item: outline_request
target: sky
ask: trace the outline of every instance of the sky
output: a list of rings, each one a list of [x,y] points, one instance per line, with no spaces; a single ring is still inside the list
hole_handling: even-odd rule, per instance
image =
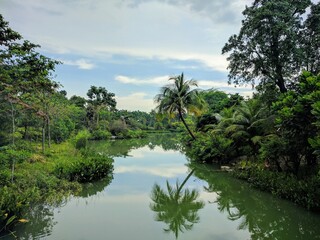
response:
[[[26,39],[41,46],[37,51],[44,55],[62,62],[56,68],[54,80],[62,84],[62,89],[67,91],[69,97],[76,95],[84,97],[91,85],[104,87],[116,95],[117,109],[136,110],[149,112],[155,108],[154,98],[156,94],[160,93],[160,88],[169,83],[168,78],[184,73],[186,79],[196,79],[200,89],[208,89],[212,88],[230,93],[239,93],[244,96],[250,96],[252,92],[251,86],[238,86],[228,85],[227,55],[221,55],[221,49],[232,34],[238,34],[241,26],[242,12],[246,5],[251,5],[253,0],[103,0],[0,0],[1,13],[12,29],[18,32]]]

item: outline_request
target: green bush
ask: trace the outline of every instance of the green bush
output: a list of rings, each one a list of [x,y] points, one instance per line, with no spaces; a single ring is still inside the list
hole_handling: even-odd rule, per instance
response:
[[[146,137],[146,133],[144,131],[140,130],[128,130],[123,136],[123,138],[141,138]]]
[[[13,162],[16,164],[19,163],[21,163],[27,160],[31,157],[31,153],[27,150],[23,150],[23,149],[20,150],[14,147],[8,147],[1,150],[0,151],[0,169],[5,169],[10,167]]]
[[[53,123],[52,127],[51,128],[51,138],[57,143],[63,142],[69,138],[72,132],[75,128],[75,123],[74,123],[68,118],[64,119],[56,119]]]
[[[111,121],[109,128],[109,129],[112,134],[113,135],[122,137],[126,134],[128,130],[127,125],[123,122],[125,121],[120,120],[116,120],[112,122]]]
[[[247,181],[253,186],[261,190],[270,192],[278,197],[286,199],[291,201],[308,209],[316,211],[320,211],[320,175],[315,175],[303,180],[299,180],[295,175],[277,172],[269,171],[257,166],[251,166],[250,168],[242,170],[238,170],[234,171],[234,175],[239,178]]]
[[[90,139],[95,140],[102,140],[109,139],[112,135],[109,131],[105,130],[98,129],[98,130],[93,131],[91,134]]]
[[[72,161],[68,162],[66,161],[57,163],[55,167],[54,172],[57,177],[61,179],[65,179],[69,181],[88,182],[103,178],[107,176],[111,173],[113,169],[113,164],[112,166],[113,160],[105,155],[100,154],[96,154],[92,152],[87,152],[85,156],[82,157],[76,161]]]
[[[233,151],[232,146],[233,141],[221,135],[213,134],[202,135],[198,134],[196,140],[192,143],[192,147],[187,150],[187,154],[197,161],[209,163],[215,162],[218,163],[226,163],[232,158],[230,157]]]
[[[79,131],[77,135],[76,135],[74,140],[75,148],[78,149],[86,149],[88,144],[88,140],[90,136],[90,135],[89,131],[85,130],[81,130],[83,131]]]

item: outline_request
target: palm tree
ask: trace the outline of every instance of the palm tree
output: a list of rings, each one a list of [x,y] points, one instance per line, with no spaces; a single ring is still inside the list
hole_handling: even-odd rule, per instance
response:
[[[155,101],[158,105],[156,110],[160,113],[178,114],[179,117],[183,123],[193,140],[196,140],[194,135],[188,126],[183,116],[188,112],[196,114],[200,114],[201,110],[203,110],[204,106],[204,101],[199,95],[197,89],[191,89],[193,86],[198,87],[196,80],[184,80],[184,75],[183,73],[180,75],[169,78],[169,81],[174,81],[174,83],[165,86],[161,88],[161,93],[155,97]]]
[[[262,104],[255,100],[248,101],[250,102],[243,101],[236,109],[231,119],[232,123],[225,129],[226,133],[233,139],[245,146],[245,144],[251,148],[251,154],[255,157],[258,152],[258,144],[262,139],[265,134],[269,124],[273,122],[272,120],[273,116],[271,115],[268,116],[266,113],[266,108]]]
[[[186,189],[183,191],[181,190],[194,171],[192,170],[180,186],[178,183],[174,186],[172,186],[167,182],[167,191],[163,190],[158,184],[155,184],[152,190],[151,197],[153,203],[149,205],[152,211],[156,212],[156,220],[161,221],[168,224],[168,228],[164,229],[165,232],[173,231],[177,240],[179,232],[183,232],[185,230],[191,230],[194,224],[199,222],[198,210],[204,207],[204,201],[197,201],[199,194],[196,190],[192,190]]]

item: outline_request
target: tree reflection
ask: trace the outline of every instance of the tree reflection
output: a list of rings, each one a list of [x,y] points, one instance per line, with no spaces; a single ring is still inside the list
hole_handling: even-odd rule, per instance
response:
[[[130,150],[141,148],[145,146],[148,146],[150,150],[154,150],[158,146],[162,148],[165,151],[173,150],[180,151],[182,147],[180,142],[176,137],[175,139],[173,134],[150,134],[148,137],[140,139],[119,139],[112,141],[95,141],[90,145],[90,149],[96,152],[102,152],[106,154],[111,157],[130,157]]]
[[[100,192],[101,192],[112,182],[113,178],[113,174],[110,174],[110,175],[102,179],[91,183],[87,183],[82,185],[82,191],[79,192],[76,196],[80,197],[85,198],[98,194]]]
[[[38,239],[42,236],[47,236],[51,234],[53,226],[57,223],[54,220],[54,216],[53,211],[55,206],[56,207],[60,206],[64,203],[60,202],[62,203],[57,204],[54,206],[45,205],[45,204],[41,205],[37,205],[30,209],[30,210],[26,216],[29,222],[27,223],[21,224],[16,227],[15,232],[15,239]]]
[[[163,230],[166,232],[173,232],[177,240],[179,232],[184,232],[184,230],[191,230],[194,224],[199,222],[199,218],[198,211],[204,207],[204,202],[196,200],[199,196],[199,192],[194,189],[193,190],[185,189],[183,190],[184,185],[193,173],[192,170],[180,186],[178,182],[172,187],[167,180],[166,185],[166,191],[161,188],[158,184],[155,184],[152,190],[151,194],[151,198],[153,202],[150,205],[151,210],[156,213],[155,220],[164,222],[169,226]]]
[[[253,240],[258,239],[315,239],[320,238],[319,221],[319,216],[298,207],[288,202],[277,199],[270,194],[258,191],[252,189],[245,183],[235,179],[227,173],[220,172],[206,165],[202,164],[190,163],[188,167],[194,169],[194,175],[198,178],[206,181],[208,185],[204,188],[206,192],[211,192],[215,193],[216,199],[210,202],[212,204],[217,204],[218,209],[226,214],[229,220],[234,221],[240,221],[238,229],[243,230],[247,229],[250,233]]]

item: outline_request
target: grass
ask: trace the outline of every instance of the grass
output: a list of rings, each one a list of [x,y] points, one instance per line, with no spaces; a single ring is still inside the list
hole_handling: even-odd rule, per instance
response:
[[[22,222],[23,217],[30,207],[40,203],[55,204],[60,202],[72,194],[76,194],[81,191],[82,187],[81,183],[102,179],[111,176],[113,168],[113,160],[106,156],[93,153],[85,149],[77,150],[72,143],[67,142],[59,144],[55,144],[43,154],[41,154],[38,146],[32,145],[24,146],[25,143],[19,146],[6,148],[0,151],[1,160],[0,173],[0,232],[8,230],[17,223]],[[14,173],[12,179],[12,165],[14,162]]]

